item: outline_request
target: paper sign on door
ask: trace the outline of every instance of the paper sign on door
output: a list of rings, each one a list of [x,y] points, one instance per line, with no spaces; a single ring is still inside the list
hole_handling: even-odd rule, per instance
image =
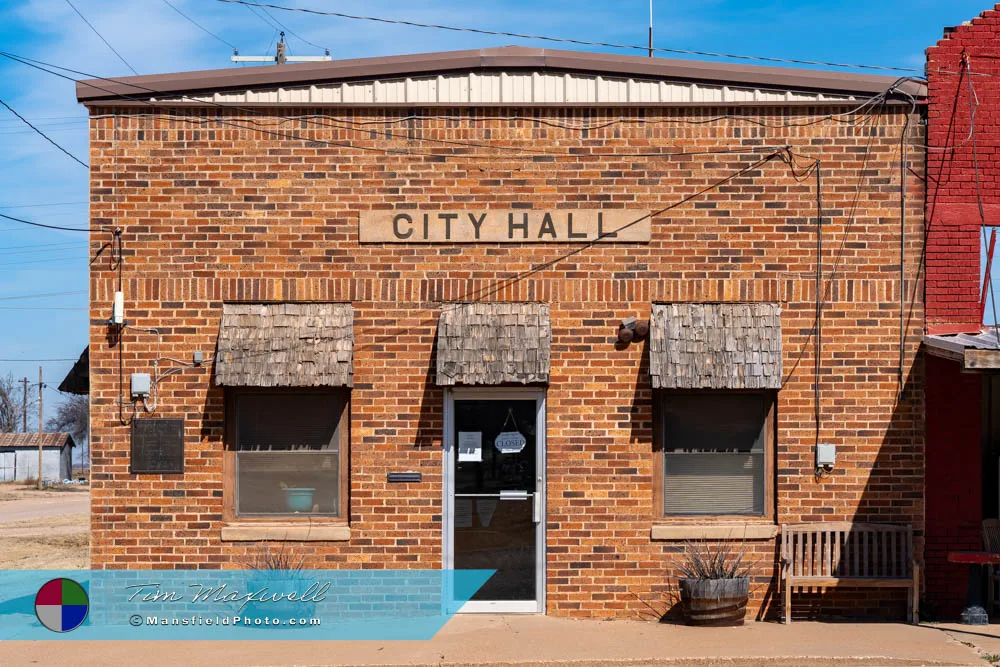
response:
[[[482,462],[482,432],[458,432],[458,462]]]

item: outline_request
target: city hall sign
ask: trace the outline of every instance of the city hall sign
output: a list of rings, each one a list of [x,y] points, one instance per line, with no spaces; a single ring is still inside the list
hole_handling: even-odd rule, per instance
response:
[[[429,210],[410,209],[386,211],[367,211],[360,213],[359,238],[361,243],[580,243],[649,242],[651,237],[650,211],[613,209],[607,210],[585,209],[531,210]]]

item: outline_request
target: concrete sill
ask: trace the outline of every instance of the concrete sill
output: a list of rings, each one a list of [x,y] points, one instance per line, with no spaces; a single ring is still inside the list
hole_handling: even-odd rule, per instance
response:
[[[229,523],[222,526],[221,541],[350,541],[350,527],[343,524],[258,523],[257,523]]]
[[[726,539],[737,540],[741,539],[756,540],[774,539],[780,532],[780,527],[772,524],[764,524],[748,523],[744,524],[654,524],[651,529],[651,540],[670,541],[710,539]]]

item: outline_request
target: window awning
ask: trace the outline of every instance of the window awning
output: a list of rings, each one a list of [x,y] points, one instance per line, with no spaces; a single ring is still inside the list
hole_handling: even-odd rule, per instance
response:
[[[215,382],[220,386],[277,387],[350,387],[353,383],[353,309],[350,304],[330,303],[272,303],[268,304],[224,303],[215,364]]]
[[[650,326],[650,371],[652,388],[687,389],[780,389],[782,370],[781,307],[776,303],[733,303],[719,304],[676,303],[653,305]]]
[[[437,385],[495,385],[507,383],[527,384],[549,382],[551,326],[548,305],[536,303],[469,303],[465,304],[444,304],[439,321],[437,351]]]

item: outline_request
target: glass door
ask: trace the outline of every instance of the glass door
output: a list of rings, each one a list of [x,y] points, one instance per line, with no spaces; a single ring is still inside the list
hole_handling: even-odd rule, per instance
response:
[[[448,391],[445,420],[445,496],[445,566],[456,569],[488,569],[496,571],[472,599],[461,607],[461,612],[543,612],[544,605],[544,394],[537,390],[475,389]]]

